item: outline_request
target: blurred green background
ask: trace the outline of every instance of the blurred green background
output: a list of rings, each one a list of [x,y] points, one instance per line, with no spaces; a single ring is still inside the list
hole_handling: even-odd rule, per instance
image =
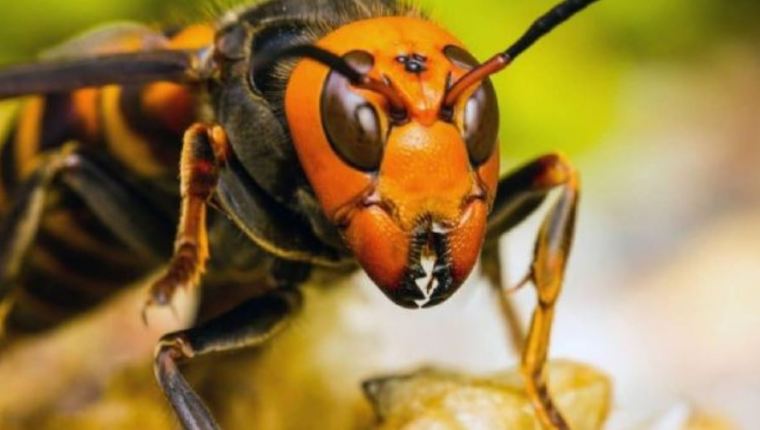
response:
[[[728,415],[745,428],[755,428],[760,397],[760,312],[760,246],[760,25],[760,1],[668,0],[640,1],[602,0],[537,44],[512,67],[494,78],[501,104],[503,155],[506,169],[544,152],[560,150],[570,154],[583,173],[584,197],[574,253],[554,332],[552,355],[571,357],[603,368],[614,380],[616,418],[610,428],[631,428],[633,424],[665,413],[678,402]],[[0,14],[0,64],[32,60],[35,53],[93,25],[115,20],[138,20],[159,26],[203,19],[208,2],[200,0],[110,0],[6,1]],[[480,370],[504,367],[503,348],[474,324],[481,311],[457,296],[448,309],[411,317],[382,301],[363,309],[362,319],[379,321],[373,328],[395,323],[396,331],[427,342],[409,341],[397,356],[413,357],[420,362],[441,362]],[[426,0],[422,2],[435,18],[466,42],[482,60],[512,43],[534,19],[555,3],[549,0]],[[520,275],[527,266],[535,231],[521,229],[508,237],[511,272]],[[432,349],[426,344],[437,340],[424,333],[425,328],[440,333],[450,348]],[[0,381],[13,374],[27,375],[0,360]],[[532,301],[519,299],[525,316]],[[461,344],[451,352],[452,338]],[[445,351],[432,357],[430,351]]]
[[[597,144],[616,118],[621,76],[642,61],[664,61],[686,66],[698,67],[710,58],[715,47],[733,41],[746,40],[759,31],[756,24],[760,8],[756,0],[734,0],[728,3],[705,0],[664,0],[641,2],[605,0],[537,45],[509,71],[496,78],[501,100],[503,121],[502,134],[507,155],[511,157],[533,155],[557,148],[573,153]],[[0,64],[32,59],[35,53],[91,26],[114,20],[137,20],[157,25],[182,23],[208,17],[209,4],[220,0],[114,0],[106,2],[91,0],[37,0],[32,2],[7,1],[0,16]],[[440,21],[466,42],[479,58],[485,58],[512,42],[532,20],[547,9],[552,1],[498,0],[425,0],[421,3]]]

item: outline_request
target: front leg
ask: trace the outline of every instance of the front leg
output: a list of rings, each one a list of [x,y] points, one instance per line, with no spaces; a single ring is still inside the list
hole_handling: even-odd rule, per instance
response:
[[[497,240],[499,236],[518,224],[539,207],[552,190],[559,189],[560,195],[547,214],[538,234],[530,274],[526,279],[536,287],[538,301],[522,353],[521,370],[525,379],[526,390],[544,427],[554,429],[570,429],[555,405],[547,388],[546,363],[556,302],[560,292],[574,233],[577,206],[579,197],[579,178],[573,166],[561,155],[551,154],[531,162],[500,181],[493,214],[489,223],[487,245]]]
[[[181,191],[181,214],[175,242],[174,253],[169,265],[162,277],[153,284],[146,307],[152,305],[168,305],[177,289],[193,287],[199,283],[209,257],[206,219],[208,202],[216,187],[219,177],[219,170],[226,162],[230,150],[226,135],[221,127],[195,124],[185,132],[180,167]]]
[[[209,430],[220,428],[202,400],[179,371],[178,364],[208,353],[230,351],[260,345],[278,333],[284,326],[289,316],[300,308],[301,296],[296,290],[281,288],[257,298],[248,300],[224,314],[194,328],[165,335],[157,345],[154,367],[157,380],[184,428],[188,430]]]

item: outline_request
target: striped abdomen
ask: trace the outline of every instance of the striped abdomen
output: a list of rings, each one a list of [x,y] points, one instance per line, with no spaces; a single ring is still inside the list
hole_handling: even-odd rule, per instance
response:
[[[76,145],[78,153],[100,167],[137,197],[131,204],[137,212],[151,205],[150,214],[157,214],[155,222],[166,230],[166,249],[170,251],[173,224],[176,220],[178,162],[183,130],[196,119],[197,101],[194,89],[167,83],[156,83],[138,87],[108,87],[81,90],[71,93],[31,97],[22,101],[7,135],[0,138],[0,217],[6,217],[32,174],[65,145]],[[39,331],[51,327],[104,300],[120,287],[133,283],[160,263],[154,256],[140,255],[91,210],[79,194],[55,180],[46,197],[46,208],[32,246],[24,257],[21,271],[0,309],[0,324],[8,335]],[[213,34],[208,27],[191,27],[169,38],[141,27],[131,26],[100,30],[73,41],[56,50],[56,55],[84,55],[167,47],[175,49],[197,49],[211,43]]]

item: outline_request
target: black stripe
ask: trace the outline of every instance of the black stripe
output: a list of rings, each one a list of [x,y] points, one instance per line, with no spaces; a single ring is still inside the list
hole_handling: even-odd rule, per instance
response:
[[[98,284],[113,282],[131,283],[145,274],[149,269],[143,264],[139,264],[137,259],[130,260],[125,248],[119,244],[114,242],[107,244],[103,244],[104,249],[108,247],[107,251],[101,254],[94,254],[89,251],[77,248],[73,245],[53,236],[44,229],[38,233],[37,246],[45,250],[59,262],[61,266],[83,278],[87,278]],[[105,254],[116,254],[116,258],[110,258]]]
[[[78,280],[68,279],[58,274],[48,273],[36,267],[30,270],[24,281],[26,294],[49,307],[59,309],[62,314],[71,314],[89,309],[103,301],[108,296],[106,287],[110,285],[104,285],[104,294],[95,294],[80,287]],[[115,284],[110,284],[111,290]]]
[[[168,128],[155,118],[148,115],[142,109],[142,96],[145,86],[129,86],[123,86],[119,103],[119,108],[131,130],[141,136],[142,140],[149,146],[152,155],[161,163],[173,167],[178,165],[182,142],[182,134]]]
[[[4,323],[5,334],[11,337],[18,335],[32,334],[42,332],[51,329],[60,323],[62,319],[60,315],[52,315],[46,311],[42,316],[39,308],[22,295],[20,295],[9,312]]]
[[[46,96],[40,127],[40,142],[39,151],[42,152],[59,147],[66,142],[73,140],[79,141],[81,137],[78,127],[78,119],[75,114],[71,94],[68,93],[64,94],[55,94]]]
[[[0,179],[2,182],[3,189],[7,192],[13,191],[18,183],[18,177],[15,153],[15,138],[17,130],[14,128],[4,140],[2,149],[0,152]]]
[[[107,226],[104,225],[102,221],[95,216],[82,198],[73,190],[59,186],[60,199],[58,200],[62,203],[58,206],[59,210],[65,210],[70,213],[73,219],[73,223],[78,226],[81,231],[89,237],[94,239],[102,243],[118,243],[118,239]]]

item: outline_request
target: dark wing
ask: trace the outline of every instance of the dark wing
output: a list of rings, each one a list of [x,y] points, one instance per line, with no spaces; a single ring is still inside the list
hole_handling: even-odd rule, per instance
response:
[[[12,66],[0,70],[0,99],[9,98],[30,94],[41,94],[66,92],[81,88],[116,84],[121,85],[163,81],[183,83],[196,82],[201,80],[199,69],[200,60],[197,52],[173,50],[148,51],[92,56],[79,59],[67,59]]]

